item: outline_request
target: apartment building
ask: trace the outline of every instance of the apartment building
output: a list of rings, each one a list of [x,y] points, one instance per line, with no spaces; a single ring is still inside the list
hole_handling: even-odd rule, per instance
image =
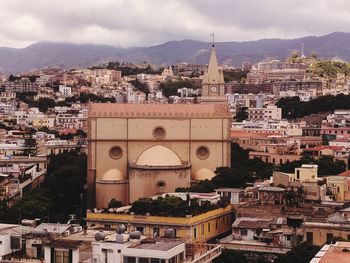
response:
[[[278,121],[282,119],[282,109],[277,107],[278,106],[270,105],[265,108],[249,108],[248,111],[248,119],[252,121],[257,121],[261,120],[265,121],[272,120],[276,120]]]

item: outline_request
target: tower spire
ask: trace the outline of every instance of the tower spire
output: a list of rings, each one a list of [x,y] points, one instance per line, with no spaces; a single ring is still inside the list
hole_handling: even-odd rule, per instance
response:
[[[212,47],[215,47],[215,36],[214,32],[210,35],[212,38]]]

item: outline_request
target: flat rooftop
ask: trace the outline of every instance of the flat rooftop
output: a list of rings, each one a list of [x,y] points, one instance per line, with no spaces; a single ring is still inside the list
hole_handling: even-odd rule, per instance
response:
[[[346,263],[350,262],[350,242],[337,242],[336,244],[332,246],[332,244],[330,247],[321,258],[319,262],[320,263],[335,263],[333,262],[340,263]]]
[[[215,191],[230,192],[235,192],[240,193],[238,192],[242,192],[246,191],[244,189],[236,188],[218,188],[216,189],[215,190]]]
[[[142,243],[142,240],[141,243],[134,246],[132,246],[132,248],[139,249],[153,250],[162,251],[167,251],[180,245],[184,243],[180,241],[168,242],[164,242],[146,243]]]

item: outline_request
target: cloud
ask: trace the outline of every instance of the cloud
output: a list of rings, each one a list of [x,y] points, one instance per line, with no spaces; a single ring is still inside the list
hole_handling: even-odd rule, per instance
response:
[[[273,37],[290,38],[308,35],[321,35],[336,31],[347,31],[350,27],[350,5],[348,0],[292,0],[288,1],[272,0],[173,0],[169,1],[163,0],[39,0],[32,1],[23,0],[0,0],[1,7],[0,14],[2,21],[0,25],[0,46],[9,46],[22,47],[38,41],[45,41],[106,44],[116,46],[142,46],[156,44],[171,40],[177,40],[189,38],[199,40],[210,41],[210,33],[214,31],[218,41],[239,41]]]

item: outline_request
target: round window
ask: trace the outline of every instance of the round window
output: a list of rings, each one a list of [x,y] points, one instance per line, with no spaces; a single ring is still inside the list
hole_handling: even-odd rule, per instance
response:
[[[121,148],[122,147],[117,146],[113,146],[110,150],[110,156],[115,159],[118,159],[122,157],[123,152]]]
[[[196,154],[199,159],[207,159],[209,156],[209,149],[205,146],[201,146],[197,148]]]
[[[156,127],[153,131],[153,136],[158,139],[162,139],[164,138],[166,133],[164,128],[160,127]]]
[[[167,186],[166,185],[165,181],[161,180],[157,182],[157,187],[161,189],[163,189]]]

